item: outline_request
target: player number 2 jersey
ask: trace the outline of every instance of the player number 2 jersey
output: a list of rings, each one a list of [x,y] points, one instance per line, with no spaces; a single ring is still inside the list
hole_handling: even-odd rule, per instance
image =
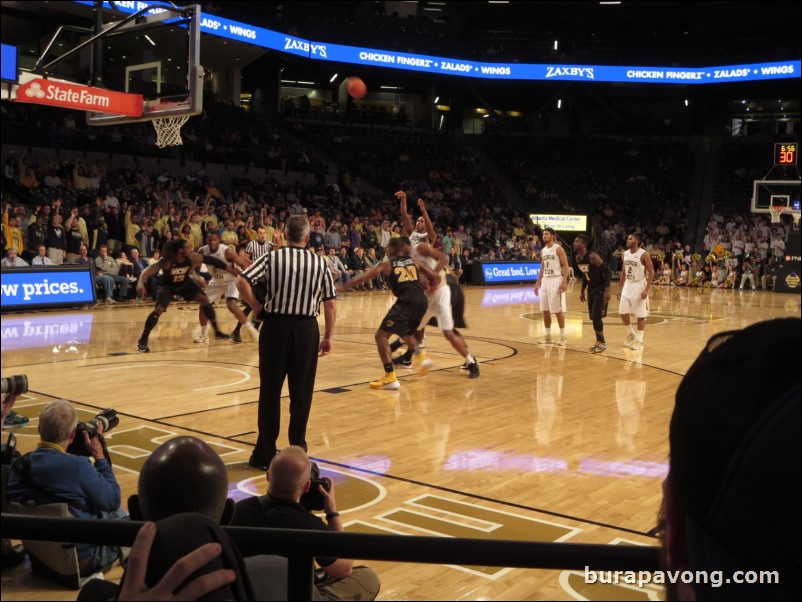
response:
[[[635,253],[631,253],[628,249],[623,256],[623,268],[625,272],[625,282],[636,282],[644,280],[646,273],[646,269],[640,259],[645,251],[644,249],[638,249]]]

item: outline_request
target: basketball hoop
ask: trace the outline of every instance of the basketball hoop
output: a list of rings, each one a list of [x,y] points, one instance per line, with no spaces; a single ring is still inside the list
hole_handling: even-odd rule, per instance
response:
[[[771,223],[780,223],[782,214],[786,208],[785,206],[770,206],[769,210],[771,217]]]
[[[171,116],[151,119],[157,134],[156,146],[160,148],[182,145],[183,143],[180,133],[181,128],[189,119],[190,115],[181,115],[177,116]]]

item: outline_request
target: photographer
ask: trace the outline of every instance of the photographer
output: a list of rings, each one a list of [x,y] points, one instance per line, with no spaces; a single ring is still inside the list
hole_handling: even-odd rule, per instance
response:
[[[237,503],[231,525],[236,526],[314,530],[326,530],[340,532],[344,530],[336,505],[333,483],[329,479],[329,492],[321,484],[317,485],[322,498],[327,524],[300,504],[302,496],[307,493],[312,485],[311,474],[311,463],[305,451],[300,446],[289,446],[276,455],[271,463],[267,474],[268,495],[248,498]],[[374,600],[380,589],[379,578],[371,568],[363,566],[354,567],[353,560],[317,557],[316,561],[325,573],[324,577],[316,580],[315,600]]]
[[[38,428],[41,440],[35,451],[25,455],[13,464],[8,482],[7,493],[8,500],[39,505],[55,503],[67,503],[74,517],[85,518],[121,519],[127,517],[120,509],[121,491],[105,453],[101,435],[90,437],[85,430],[81,433],[85,447],[94,460],[94,466],[87,457],[70,454],[66,451],[76,436],[78,421],[76,409],[67,400],[56,400],[46,405],[40,414]],[[108,568],[121,556],[118,547],[77,544],[77,550],[81,575],[85,576]]]

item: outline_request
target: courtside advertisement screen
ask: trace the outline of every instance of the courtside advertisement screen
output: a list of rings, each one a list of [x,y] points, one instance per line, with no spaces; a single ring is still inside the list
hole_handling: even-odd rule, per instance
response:
[[[535,283],[539,275],[541,264],[540,262],[494,262],[482,261],[481,268],[485,284],[494,284],[513,283],[530,282]]]
[[[95,303],[94,281],[89,267],[76,266],[71,268],[48,267],[41,269],[32,268],[6,269],[0,274],[1,306],[3,311],[39,307],[72,306]]]
[[[557,231],[585,232],[587,229],[587,216],[583,215],[569,215],[547,214],[530,214],[530,218],[534,224],[542,228],[550,227]]]
[[[3,81],[15,83],[18,81],[18,49],[14,46],[2,44],[0,57],[2,62],[0,79]]]

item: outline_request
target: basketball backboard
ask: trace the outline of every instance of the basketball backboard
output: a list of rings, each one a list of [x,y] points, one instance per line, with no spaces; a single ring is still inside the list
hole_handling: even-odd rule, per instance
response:
[[[800,180],[757,180],[753,181],[753,192],[751,202],[751,209],[752,213],[770,213],[770,207],[782,206],[787,208],[788,214],[794,207],[798,208],[800,199]]]
[[[142,117],[132,119],[128,116],[103,112],[87,112],[87,122],[91,125],[110,125],[135,121],[144,121],[167,117],[197,115],[202,111],[203,93],[203,69],[200,63],[200,7],[196,5],[174,8],[160,5],[136,19],[123,15],[116,15],[116,20],[104,26],[105,34],[92,43],[92,50],[100,59],[95,61],[92,80],[111,90],[142,95],[144,103]]]

